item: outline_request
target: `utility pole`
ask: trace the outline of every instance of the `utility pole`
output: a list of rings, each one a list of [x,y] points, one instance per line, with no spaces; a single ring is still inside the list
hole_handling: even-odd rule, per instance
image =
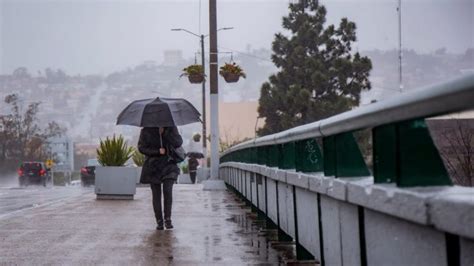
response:
[[[219,167],[219,126],[218,105],[219,101],[218,92],[218,61],[217,38],[217,21],[216,0],[209,0],[209,17],[210,49],[210,68],[209,72],[210,90],[210,101],[211,135],[211,175],[210,180],[203,182],[204,190],[219,190],[226,189],[224,181],[218,179]]]
[[[402,29],[401,18],[401,11],[402,13],[401,6],[401,0],[398,0],[398,5],[397,9],[398,13],[398,25],[399,53],[399,89],[401,94],[403,91],[402,71],[402,32],[401,27]]]
[[[207,121],[206,114],[206,105],[205,107],[206,101],[206,88],[205,84],[206,80],[205,78],[202,83],[202,115],[203,119],[202,134],[202,140],[203,152],[206,168],[207,166],[207,133],[206,129],[207,125],[206,126]],[[205,57],[204,40],[205,36],[202,34],[200,35],[201,47],[201,59],[203,71],[205,74]]]

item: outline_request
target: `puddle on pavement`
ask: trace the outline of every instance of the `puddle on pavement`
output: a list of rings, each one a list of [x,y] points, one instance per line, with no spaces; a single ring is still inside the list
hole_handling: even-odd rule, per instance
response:
[[[247,252],[270,259],[272,253],[276,252],[278,257],[278,263],[281,265],[319,265],[316,261],[309,259],[301,259],[301,253],[298,257],[297,251],[297,247],[294,241],[277,229],[275,225],[263,215],[259,215],[255,209],[248,205],[237,195],[233,195],[236,202],[227,205],[226,208],[231,209],[241,209],[245,210],[245,214],[234,215],[226,220],[236,223],[241,229],[235,233],[244,235],[252,240],[249,245],[253,248]]]

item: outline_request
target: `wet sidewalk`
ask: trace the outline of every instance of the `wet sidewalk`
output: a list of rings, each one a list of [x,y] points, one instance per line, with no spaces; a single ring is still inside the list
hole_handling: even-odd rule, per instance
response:
[[[174,189],[173,222],[176,229],[156,232],[151,200],[151,192],[149,188],[138,188],[134,201],[97,201],[92,192],[48,205],[21,211],[0,219],[0,265],[9,264],[89,265],[93,264],[122,265],[279,265],[282,261],[281,253],[270,246],[267,234],[257,228],[258,221],[252,219],[250,209],[237,199],[235,195],[226,191],[203,191],[201,185],[176,185]]]

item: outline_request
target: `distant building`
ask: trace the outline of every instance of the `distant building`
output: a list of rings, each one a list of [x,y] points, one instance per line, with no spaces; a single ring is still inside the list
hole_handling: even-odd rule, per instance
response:
[[[150,69],[151,68],[155,68],[156,66],[156,62],[152,60],[146,60],[148,61],[144,61],[143,66],[145,66],[145,67]]]
[[[231,143],[248,138],[255,138],[256,134],[255,130],[265,125],[265,119],[258,119],[258,101],[248,101],[246,102],[219,102],[219,125],[220,137],[224,142]],[[210,120],[209,113],[207,113],[207,128],[210,129]]]
[[[176,66],[184,62],[184,60],[183,55],[181,50],[165,50],[164,53],[164,58],[163,65],[168,66]]]

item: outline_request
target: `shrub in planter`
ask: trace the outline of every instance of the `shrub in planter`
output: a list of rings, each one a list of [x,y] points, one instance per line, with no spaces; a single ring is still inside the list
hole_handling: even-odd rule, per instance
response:
[[[201,135],[199,133],[195,133],[197,134],[194,134],[192,138],[193,138],[193,141],[198,142],[201,140]]]
[[[128,146],[124,139],[121,135],[117,137],[114,135],[110,140],[107,136],[105,140],[101,140],[99,148],[97,150],[97,157],[98,161],[101,166],[124,166],[127,161],[132,157],[134,151],[133,147],[128,147]]]
[[[183,69],[183,73],[180,76],[180,77],[185,76],[187,76],[190,83],[195,83],[193,84],[201,83],[204,81],[205,77],[204,69],[202,65],[200,65],[194,64],[196,65],[191,65]]]
[[[189,170],[188,165],[184,164],[181,166],[181,170],[183,174],[188,174],[189,172]]]
[[[140,184],[140,179],[142,171],[142,168],[145,161],[145,155],[144,155],[137,150],[139,149],[136,149],[133,154],[132,157],[132,159],[134,163],[137,167],[136,168],[136,184]]]
[[[144,163],[145,159],[145,156],[136,149],[133,154],[132,157],[132,159],[134,163],[137,167],[142,167]]]
[[[96,167],[96,175],[95,190],[98,199],[132,199],[136,191],[136,169],[131,167],[124,167],[125,163],[132,157],[134,150],[133,148],[128,146],[122,136],[115,137],[115,135],[111,138],[107,137],[105,140],[101,140],[99,148],[97,150],[97,158],[100,165]]]
[[[225,63],[223,67],[222,65],[220,68],[219,74],[224,77],[225,81],[229,83],[234,83],[238,81],[240,77],[246,78],[246,74],[243,71],[241,67],[234,62],[235,63],[229,64],[231,63]]]

